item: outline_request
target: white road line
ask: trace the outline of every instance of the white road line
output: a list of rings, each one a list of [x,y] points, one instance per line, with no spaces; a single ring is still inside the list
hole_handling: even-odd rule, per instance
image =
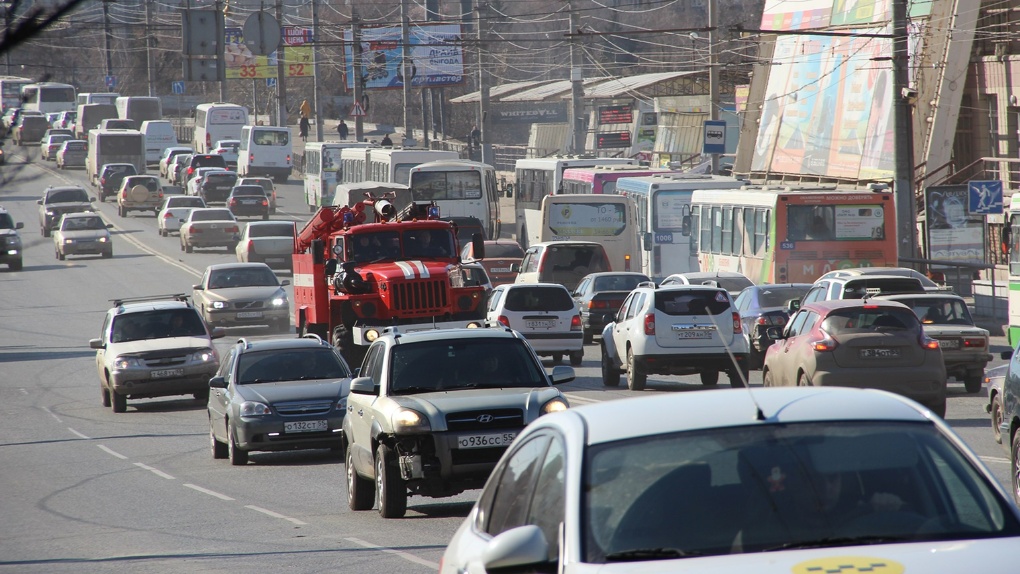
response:
[[[190,483],[186,483],[182,486],[184,486],[211,496],[213,496],[226,501],[233,501],[236,500],[230,497],[202,487]]]
[[[568,393],[564,393],[567,398],[569,403],[589,404],[593,404],[602,401]]]
[[[358,545],[385,553],[392,554],[414,563],[422,565],[438,570],[439,564],[419,557],[409,553],[394,549],[376,545],[366,541],[355,538],[344,538],[348,541]]]
[[[27,389],[23,388],[19,388],[19,392],[24,395],[28,395],[29,394]],[[44,409],[45,411],[45,407],[41,407]]]
[[[134,465],[149,471],[163,478],[170,480],[174,480],[174,477],[168,474],[150,466],[146,465],[142,463],[136,462]]]
[[[48,407],[42,406],[40,408],[54,418],[58,423],[62,423],[62,420],[53,413]]]
[[[297,519],[289,517],[257,506],[251,505],[247,505],[244,507],[267,515],[272,517],[277,518],[283,519],[291,522],[297,525],[307,525],[307,523]]]
[[[999,457],[983,456],[978,457],[983,461],[987,462],[1009,464],[1012,462],[1008,459]]]
[[[68,427],[68,430],[72,433],[83,439],[90,440],[90,437],[87,436],[79,432],[72,428]]]
[[[103,445],[97,445],[100,449],[116,457],[121,459],[126,460],[128,457],[116,452],[109,448]]]

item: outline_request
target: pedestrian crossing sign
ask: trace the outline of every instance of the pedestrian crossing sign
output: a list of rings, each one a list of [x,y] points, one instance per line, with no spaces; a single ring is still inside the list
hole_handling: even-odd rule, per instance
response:
[[[349,114],[349,116],[354,117],[364,117],[366,114],[361,104],[356,102],[353,105]]]

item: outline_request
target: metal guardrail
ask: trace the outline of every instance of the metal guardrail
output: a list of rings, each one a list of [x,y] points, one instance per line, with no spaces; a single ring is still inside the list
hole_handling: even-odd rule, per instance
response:
[[[919,263],[929,266],[952,267],[958,269],[968,269],[973,271],[982,270],[994,270],[996,266],[994,264],[982,263],[974,263],[918,258],[899,257],[901,263]],[[989,273],[992,293],[991,302],[991,310],[992,316],[996,316],[996,284],[995,273]],[[957,279],[960,275],[957,271]]]

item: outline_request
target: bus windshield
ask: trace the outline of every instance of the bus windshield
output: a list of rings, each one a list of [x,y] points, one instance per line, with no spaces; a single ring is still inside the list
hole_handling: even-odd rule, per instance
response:
[[[420,171],[413,174],[410,185],[414,201],[452,200],[465,199],[482,199],[482,188],[481,173],[477,171]]]
[[[691,216],[690,191],[659,191],[654,197],[654,230],[659,231],[683,231],[689,229],[689,219],[687,227],[684,226],[685,216]]]

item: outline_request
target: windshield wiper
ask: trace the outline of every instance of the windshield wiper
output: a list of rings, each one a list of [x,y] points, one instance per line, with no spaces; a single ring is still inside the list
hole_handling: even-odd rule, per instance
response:
[[[651,560],[663,558],[681,558],[703,556],[703,553],[694,551],[686,551],[674,548],[651,548],[649,549],[638,549],[616,552],[606,555],[605,560],[612,562],[622,562]]]
[[[415,386],[411,386],[393,390],[398,394],[409,394],[425,392],[435,392],[439,389],[433,387]]]
[[[766,548],[761,551],[767,552],[794,549],[820,548],[856,545],[866,545],[901,542],[913,540],[913,538],[904,536],[891,536],[867,535],[863,536],[831,537],[812,540],[788,542],[780,545]]]

